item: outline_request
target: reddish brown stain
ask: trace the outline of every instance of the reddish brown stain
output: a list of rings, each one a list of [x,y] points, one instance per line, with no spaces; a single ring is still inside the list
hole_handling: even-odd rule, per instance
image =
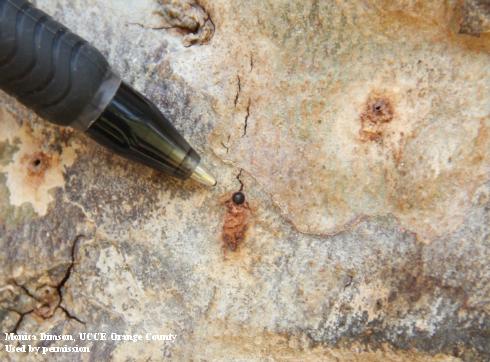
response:
[[[248,202],[246,200],[241,204],[236,204],[233,200],[233,196],[224,201],[225,206],[227,210],[224,219],[222,234],[223,246],[226,252],[226,248],[232,251],[236,251],[240,243],[245,239],[245,235],[249,225],[250,209]]]
[[[27,168],[27,176],[29,180],[33,183],[38,183],[42,182],[45,176],[46,170],[50,168],[53,161],[52,156],[48,155],[43,152],[37,152],[32,154],[24,156],[21,160],[22,164]]]
[[[369,97],[360,116],[361,125],[360,134],[361,141],[373,141],[377,142],[382,141],[385,124],[391,122],[394,116],[394,109],[392,104],[388,97],[375,94]]]

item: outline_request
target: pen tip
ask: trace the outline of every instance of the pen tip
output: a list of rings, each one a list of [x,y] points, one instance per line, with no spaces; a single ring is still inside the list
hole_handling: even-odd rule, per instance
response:
[[[191,176],[192,179],[203,184],[207,186],[215,186],[217,183],[216,179],[205,169],[202,166],[198,165]]]

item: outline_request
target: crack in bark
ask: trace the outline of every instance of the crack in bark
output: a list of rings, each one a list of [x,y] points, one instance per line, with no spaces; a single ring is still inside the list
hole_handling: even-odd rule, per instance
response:
[[[229,147],[224,144],[224,142],[221,142],[222,147],[226,149],[226,152],[228,155],[229,151]]]
[[[79,241],[85,235],[77,235],[72,245],[71,252],[71,262],[69,266],[66,271],[64,276],[60,282],[55,288],[60,292],[70,277],[75,263],[75,254],[77,245]]]
[[[176,29],[181,31],[185,33],[186,34],[194,34],[194,32],[183,26],[176,25],[170,26],[155,26],[157,27],[146,26],[143,24],[135,22],[129,22],[128,25],[135,25],[148,30],[167,30]]]
[[[239,75],[237,75],[237,92],[235,98],[234,103],[235,109],[237,106],[238,102],[241,91],[241,80]]]
[[[244,188],[244,184],[242,180],[241,181],[242,172],[243,174],[243,169],[240,169],[239,173],[237,174],[236,178],[240,184],[240,188],[238,192],[242,192]]]
[[[348,279],[345,283],[344,286],[344,290],[352,285],[353,280],[353,276],[352,275],[348,275]]]
[[[254,68],[254,58],[252,52],[250,55],[250,72],[252,72]]]
[[[248,122],[250,115],[251,102],[251,98],[250,97],[248,103],[247,107],[246,114],[244,122],[243,133],[242,137],[246,136],[247,134]]]
[[[226,152],[228,155],[230,147],[229,144],[229,140],[230,142],[231,135],[228,135],[227,142],[228,146],[223,142],[221,142],[222,147],[226,149]]]
[[[85,325],[87,323],[81,320],[77,317],[69,312],[66,308],[60,305],[57,307],[64,312],[65,316],[69,319],[75,320],[81,324]]]
[[[46,318],[36,312],[39,308],[46,307],[50,307],[49,302],[44,301],[29,291],[29,290],[25,285],[19,284],[15,279],[11,283],[15,286],[21,289],[25,294],[39,303],[36,307],[26,312],[20,312],[14,309],[6,309],[17,314],[20,316],[20,317],[11,333],[17,334],[17,331],[25,316],[34,313],[44,319],[49,319],[53,316],[55,311],[59,309],[63,312],[68,319],[71,319],[85,325],[86,323],[71,313],[62,305],[63,299],[63,295],[62,290],[70,277],[75,264],[75,258],[76,248],[81,238],[85,237],[85,235],[77,235],[74,240],[71,249],[71,261],[61,281],[56,286],[46,285],[55,289],[58,295],[58,301],[53,310],[52,315]],[[44,285],[37,289],[44,288]]]
[[[34,309],[31,310],[26,312],[20,312],[14,309],[7,309],[7,311],[15,313],[19,315],[20,316],[13,329],[8,333],[12,333],[17,334],[18,329],[20,326],[25,316],[26,316],[34,312]]]
[[[11,281],[15,286],[23,290],[26,295],[39,302],[41,302],[39,298],[32,294],[25,285],[23,285],[19,284],[15,279]]]
[[[65,273],[64,277],[56,287],[55,287],[58,293],[59,297],[59,301],[55,309],[61,309],[69,319],[75,320],[82,324],[86,324],[77,317],[71,314],[66,308],[62,306],[63,299],[63,295],[62,290],[70,277],[75,264],[75,258],[76,248],[79,242],[86,235],[77,235],[74,240],[72,245],[71,254],[71,262]]]

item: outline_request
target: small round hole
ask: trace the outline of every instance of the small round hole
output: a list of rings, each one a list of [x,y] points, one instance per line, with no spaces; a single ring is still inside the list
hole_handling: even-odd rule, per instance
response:
[[[380,101],[375,103],[373,109],[374,107],[374,111],[378,113],[382,111],[383,107],[383,103]]]

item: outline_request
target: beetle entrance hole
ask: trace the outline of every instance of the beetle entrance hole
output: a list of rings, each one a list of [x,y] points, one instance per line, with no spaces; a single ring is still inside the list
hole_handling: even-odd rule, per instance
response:
[[[380,102],[376,102],[378,103],[375,103],[374,107],[374,111],[379,113],[379,111],[380,113],[383,107],[383,104]]]
[[[42,177],[51,164],[52,159],[50,155],[46,154],[43,152],[37,152],[31,155],[27,155],[23,158],[23,162],[25,162],[25,166],[27,170],[29,176],[38,178]]]
[[[368,97],[363,110],[360,115],[361,127],[360,132],[361,140],[366,141],[371,141],[380,142],[383,138],[386,126],[386,124],[392,121],[395,113],[393,104],[387,96],[376,93]]]

